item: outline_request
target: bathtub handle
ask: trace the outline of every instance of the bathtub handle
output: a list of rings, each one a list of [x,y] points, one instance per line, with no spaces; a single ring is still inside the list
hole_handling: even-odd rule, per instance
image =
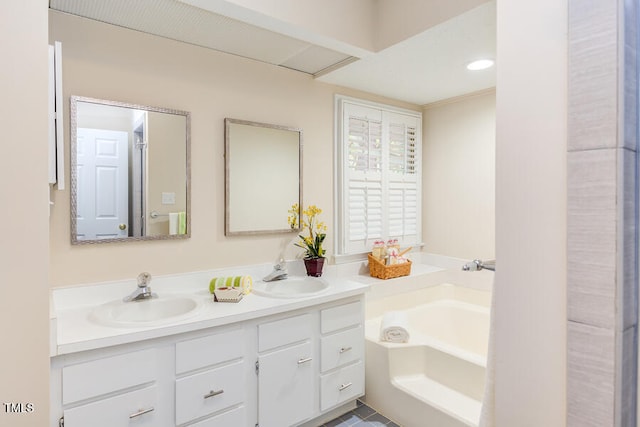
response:
[[[346,352],[352,350],[352,347],[350,346],[348,347],[342,347],[339,352],[341,354]]]
[[[350,387],[351,385],[352,387],[352,382],[348,382],[350,383],[343,384],[339,387],[339,391],[342,391]]]
[[[310,357],[306,358],[299,359],[297,363],[300,365],[301,364],[303,364],[311,361],[313,359]]]

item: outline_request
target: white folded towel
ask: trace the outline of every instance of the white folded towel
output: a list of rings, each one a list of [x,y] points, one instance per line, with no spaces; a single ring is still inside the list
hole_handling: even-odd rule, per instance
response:
[[[409,341],[409,322],[406,313],[399,311],[391,311],[384,314],[381,321],[380,336],[380,340],[395,343],[405,343]]]
[[[174,235],[178,234],[179,228],[179,214],[180,213],[177,212],[173,213],[169,213],[169,233],[170,235]]]

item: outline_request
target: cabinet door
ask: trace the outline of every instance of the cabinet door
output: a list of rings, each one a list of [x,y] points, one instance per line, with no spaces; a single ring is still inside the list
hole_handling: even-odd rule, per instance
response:
[[[324,373],[330,370],[353,362],[362,358],[364,354],[364,341],[363,328],[361,325],[355,328],[327,336],[321,338],[321,372]]]
[[[190,424],[189,427],[243,427],[247,426],[247,421],[246,408],[243,406],[240,407],[194,424]]]
[[[364,393],[364,364],[359,360],[358,362],[321,377],[321,412],[356,398]]]
[[[138,427],[157,427],[161,425],[166,425],[166,413],[158,405],[157,392],[155,386],[126,393],[64,411],[64,427]]]
[[[89,361],[66,366],[62,370],[62,390],[63,404],[68,404],[122,390],[154,381],[156,376],[157,368],[157,355],[155,349],[147,349]]]
[[[312,347],[310,341],[270,353],[259,357],[258,412],[260,427],[286,427],[296,425],[312,416],[314,411],[314,402],[316,394],[314,390],[314,369],[315,362],[312,358]]]
[[[243,402],[244,398],[245,376],[245,370],[242,361],[228,366],[199,373],[176,380],[176,425],[207,415]]]

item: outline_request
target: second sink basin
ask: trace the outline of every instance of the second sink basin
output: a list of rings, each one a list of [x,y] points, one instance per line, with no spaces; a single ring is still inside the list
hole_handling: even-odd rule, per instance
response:
[[[167,295],[145,300],[126,302],[119,300],[109,302],[95,308],[90,315],[92,320],[96,322],[113,326],[130,326],[135,327],[148,326],[181,320],[197,314],[197,310],[201,304],[196,300],[190,297],[174,295],[168,296]]]
[[[320,278],[312,277],[292,277],[282,280],[268,282],[260,281],[253,284],[253,292],[259,295],[277,298],[298,298],[320,294],[328,289],[329,285],[326,281]]]

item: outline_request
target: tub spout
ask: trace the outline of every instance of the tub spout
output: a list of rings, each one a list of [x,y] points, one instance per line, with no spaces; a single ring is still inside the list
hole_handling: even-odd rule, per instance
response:
[[[463,265],[462,268],[463,271],[479,271],[484,269],[486,270],[495,271],[495,260],[483,261],[479,259],[476,259]]]

